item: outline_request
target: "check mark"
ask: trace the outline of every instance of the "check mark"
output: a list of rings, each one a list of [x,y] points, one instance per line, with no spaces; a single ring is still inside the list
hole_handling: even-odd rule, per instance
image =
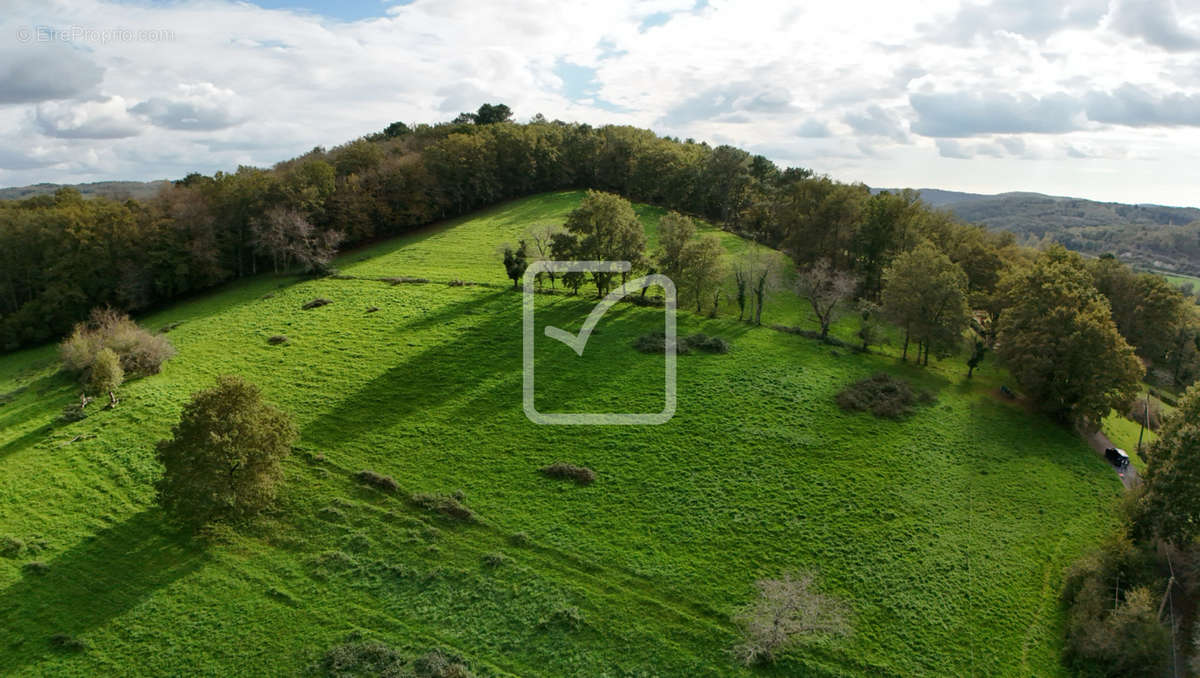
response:
[[[609,293],[595,306],[586,319],[577,335],[556,327],[548,326],[544,328],[545,336],[562,342],[574,350],[578,356],[582,356],[588,340],[596,325],[609,309],[627,295],[629,289],[638,290],[646,286],[650,277],[657,278],[661,276],[647,276],[630,281]]]
[[[580,331],[576,334],[551,326],[545,326],[544,331],[545,336],[562,342],[574,350],[578,356],[582,356],[589,338],[596,325],[610,308],[626,295],[625,286],[609,293],[605,298],[598,302],[584,322]],[[632,282],[636,285],[640,280]]]

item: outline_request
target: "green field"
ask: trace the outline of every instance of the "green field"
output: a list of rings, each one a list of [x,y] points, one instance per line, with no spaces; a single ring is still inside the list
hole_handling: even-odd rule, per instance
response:
[[[70,425],[55,420],[77,393],[49,346],[0,357],[0,534],[28,545],[16,558],[0,558],[0,672],[16,675],[307,675],[326,650],[357,632],[414,654],[441,647],[465,656],[478,675],[583,676],[827,675],[832,676],[1061,676],[1059,586],[1065,565],[1110,532],[1121,485],[1106,463],[1073,435],[992,396],[1004,376],[989,365],[966,383],[959,358],[925,370],[899,364],[891,352],[860,357],[784,332],[682,313],[679,331],[720,335],[734,344],[729,354],[680,356],[678,413],[658,427],[549,427],[530,424],[521,408],[521,296],[510,290],[495,250],[533,223],[561,220],[582,194],[560,193],[522,200],[341,257],[342,279],[256,278],[141,319],[150,328],[182,322],[168,335],[180,353],[159,374],[126,384],[121,405]],[[296,418],[302,435],[277,510],[248,526],[195,540],[168,529],[153,504],[154,443],[166,435],[188,395],[224,372],[244,375]],[[538,340],[539,406],[567,411],[654,410],[661,406],[661,357],[635,352],[632,339],[662,327],[662,310],[620,304],[607,315],[582,358],[552,340]],[[736,639],[730,615],[751,597],[753,580],[800,568],[816,570],[824,589],[850,604],[854,633],[786,656],[771,669],[742,670],[727,652]],[[881,370],[902,374],[938,398],[903,423],[840,412],[832,398],[845,384]],[[392,475],[407,492],[462,493],[479,522],[461,525],[355,483],[352,474],[363,468]],[[592,307],[591,299],[538,296],[538,322],[575,330]],[[599,478],[587,488],[545,478],[536,469],[557,460],[590,466]],[[781,299],[763,320],[796,325],[806,317],[799,299]],[[65,633],[88,643],[84,652],[56,648],[49,639]],[[367,277],[421,276],[431,283],[390,285]],[[299,306],[319,295],[333,304],[304,312]],[[659,212],[645,207],[639,212],[652,234]],[[267,345],[276,333],[290,337],[287,345]],[[722,233],[731,250],[745,244]],[[488,284],[448,286],[455,279]]]

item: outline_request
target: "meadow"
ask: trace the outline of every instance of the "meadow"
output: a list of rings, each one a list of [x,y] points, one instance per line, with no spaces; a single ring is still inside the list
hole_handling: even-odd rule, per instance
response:
[[[1063,619],[1057,595],[1065,566],[1112,531],[1121,486],[1110,468],[1076,436],[994,395],[1006,376],[989,362],[968,382],[961,358],[922,368],[898,362],[894,346],[863,356],[732,318],[679,314],[680,334],[703,332],[732,342],[730,353],[679,356],[679,410],[669,423],[654,427],[535,426],[521,408],[521,297],[504,277],[496,250],[538,222],[560,222],[582,195],[568,192],[531,197],[342,255],[337,278],[258,277],[139,319],[148,328],[166,327],[178,353],[158,375],[127,383],[118,407],[66,425],[57,416],[78,394],[50,345],[0,357],[0,535],[24,546],[0,560],[0,671],[12,675],[317,675],[322,654],[351,637],[375,638],[413,655],[438,647],[463,656],[478,676],[825,676],[1066,675],[1059,662]],[[274,511],[250,524],[192,537],[167,526],[153,503],[154,443],[167,435],[187,397],[225,372],[245,376],[296,418],[302,438],[286,463],[287,485]],[[567,411],[657,410],[663,358],[634,351],[635,338],[662,328],[662,310],[620,304],[605,317],[580,358],[559,342],[538,340],[539,406]],[[851,607],[853,634],[816,643],[766,669],[744,669],[728,653],[737,636],[731,615],[751,598],[753,580],[799,569],[815,570],[824,589]],[[880,371],[901,375],[937,397],[902,422],[843,412],[833,398],[845,385]],[[590,297],[537,296],[537,321],[574,331],[593,306]],[[477,518],[468,523],[430,512],[408,500],[417,493],[458,494]],[[800,299],[782,293],[764,313],[764,322],[799,326],[809,318]],[[591,467],[598,479],[588,487],[542,476],[537,469],[558,460]],[[391,495],[360,485],[352,476],[363,468],[394,477],[402,491]],[[660,210],[637,208],[652,242]],[[747,244],[712,228],[732,252]],[[424,277],[429,282],[392,284],[375,278]],[[308,311],[300,306],[318,296],[334,303]],[[849,339],[854,329],[846,320],[834,332]]]

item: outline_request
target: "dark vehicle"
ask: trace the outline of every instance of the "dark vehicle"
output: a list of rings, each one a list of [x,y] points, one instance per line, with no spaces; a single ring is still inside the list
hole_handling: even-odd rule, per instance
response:
[[[1107,448],[1105,451],[1105,455],[1108,461],[1118,468],[1121,469],[1128,467],[1130,461],[1127,453],[1123,450],[1116,448]]]

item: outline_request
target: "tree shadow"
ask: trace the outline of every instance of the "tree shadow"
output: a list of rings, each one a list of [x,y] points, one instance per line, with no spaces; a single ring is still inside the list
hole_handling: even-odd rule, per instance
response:
[[[32,664],[53,652],[49,639],[58,634],[79,636],[129,611],[156,591],[196,571],[206,559],[203,548],[186,533],[176,533],[166,526],[158,510],[146,509],[122,523],[99,532],[57,556],[39,573],[27,568],[19,581],[0,592],[0,637],[8,644],[8,671]]]

